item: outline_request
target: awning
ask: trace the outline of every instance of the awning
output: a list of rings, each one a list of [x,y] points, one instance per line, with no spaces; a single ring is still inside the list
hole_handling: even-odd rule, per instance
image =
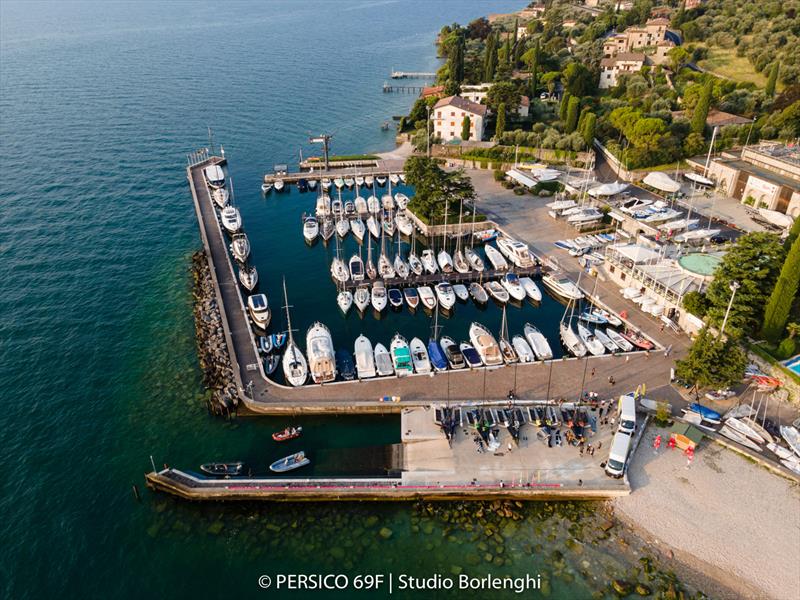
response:
[[[680,190],[680,184],[664,173],[656,171],[657,172],[650,172],[642,181],[649,186],[664,192],[673,193]]]
[[[512,169],[506,172],[507,176],[524,186],[531,188],[537,186],[537,181],[534,179],[516,169]]]
[[[613,196],[623,191],[629,187],[629,184],[620,182],[616,182],[610,183],[603,184],[587,192],[593,197],[602,196]]]

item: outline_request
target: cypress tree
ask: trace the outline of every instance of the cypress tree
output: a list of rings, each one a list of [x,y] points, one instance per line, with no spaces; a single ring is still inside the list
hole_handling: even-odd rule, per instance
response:
[[[539,64],[540,60],[540,42],[538,38],[537,38],[534,49],[534,58],[531,67],[531,96],[532,98],[536,96],[538,73]]]
[[[796,238],[800,237],[800,218],[796,218],[794,222],[792,227],[784,243],[784,249],[788,252],[793,244]]]
[[[567,112],[565,126],[565,130],[567,134],[574,132],[577,125],[580,106],[580,98],[571,95],[567,108]]]
[[[484,81],[493,81],[497,59],[496,50],[496,39],[493,33],[487,37],[486,44],[484,62]]]
[[[470,137],[470,132],[471,120],[469,115],[465,115],[462,121],[462,125],[461,136],[462,140],[468,140]]]
[[[514,28],[514,36],[513,41],[514,45],[516,45],[518,41],[518,33],[519,19],[515,17]]]
[[[499,140],[505,131],[506,111],[506,106],[504,102],[498,105],[497,116],[495,131],[495,137]]]
[[[561,103],[559,109],[559,119],[563,122],[565,122],[567,117],[568,107],[570,96],[569,92],[565,91],[562,97]]]
[[[765,93],[767,97],[774,97],[777,80],[778,75],[781,62],[777,61],[772,65],[766,85],[765,89]]]
[[[778,342],[783,334],[793,302],[797,293],[800,282],[800,238],[796,238],[785,260],[780,274],[766,307],[763,328],[763,334],[766,339],[774,343]]]
[[[587,113],[583,123],[582,134],[587,147],[591,148],[592,146],[595,133],[596,123],[596,115],[591,112]]]
[[[510,36],[506,38],[505,47],[505,53],[506,63],[510,65],[512,60],[513,52]]]
[[[709,78],[704,86],[697,104],[694,109],[690,125],[690,133],[703,134],[711,102],[711,98],[713,90],[713,79]]]
[[[449,76],[452,81],[458,84],[462,83],[464,78],[464,38],[459,36],[458,40],[449,59],[448,72],[449,70]]]

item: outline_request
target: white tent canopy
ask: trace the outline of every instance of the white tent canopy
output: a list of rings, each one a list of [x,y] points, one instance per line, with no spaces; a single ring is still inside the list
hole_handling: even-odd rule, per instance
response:
[[[524,186],[531,188],[537,186],[537,181],[533,179],[527,175],[516,169],[512,169],[506,172],[507,176]]]
[[[759,208],[759,212],[763,218],[777,226],[785,228],[789,228],[794,224],[794,219],[790,216],[776,211],[763,208]]]
[[[664,192],[673,193],[680,190],[680,184],[664,173],[656,171],[654,172],[650,172],[642,181],[649,186]]]
[[[559,170],[543,168],[545,169],[533,169],[530,174],[539,181],[549,181],[556,180],[561,174]]]
[[[602,196],[612,196],[622,192],[629,187],[629,184],[621,182],[616,182],[612,183],[605,183],[587,192],[593,197]]]

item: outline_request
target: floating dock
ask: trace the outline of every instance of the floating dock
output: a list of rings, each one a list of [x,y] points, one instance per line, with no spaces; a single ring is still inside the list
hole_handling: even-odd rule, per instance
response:
[[[442,282],[457,283],[468,283],[478,281],[494,281],[500,279],[507,273],[513,273],[521,277],[538,275],[542,272],[540,267],[532,267],[509,270],[485,270],[481,272],[472,270],[467,273],[461,273],[454,271],[450,273],[425,273],[421,275],[411,275],[406,278],[399,277],[370,280],[366,278],[356,282],[349,280],[343,285],[347,289],[353,290],[362,285],[369,285],[382,280],[387,288],[392,287],[402,288],[429,285]]]

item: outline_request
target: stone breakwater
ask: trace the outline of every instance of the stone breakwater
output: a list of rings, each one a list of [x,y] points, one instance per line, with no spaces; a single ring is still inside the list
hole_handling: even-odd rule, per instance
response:
[[[191,264],[193,283],[194,316],[198,357],[203,374],[203,385],[207,389],[206,400],[208,410],[213,414],[229,416],[238,407],[238,396],[230,358],[224,336],[221,317],[206,255],[202,250],[193,254]]]

